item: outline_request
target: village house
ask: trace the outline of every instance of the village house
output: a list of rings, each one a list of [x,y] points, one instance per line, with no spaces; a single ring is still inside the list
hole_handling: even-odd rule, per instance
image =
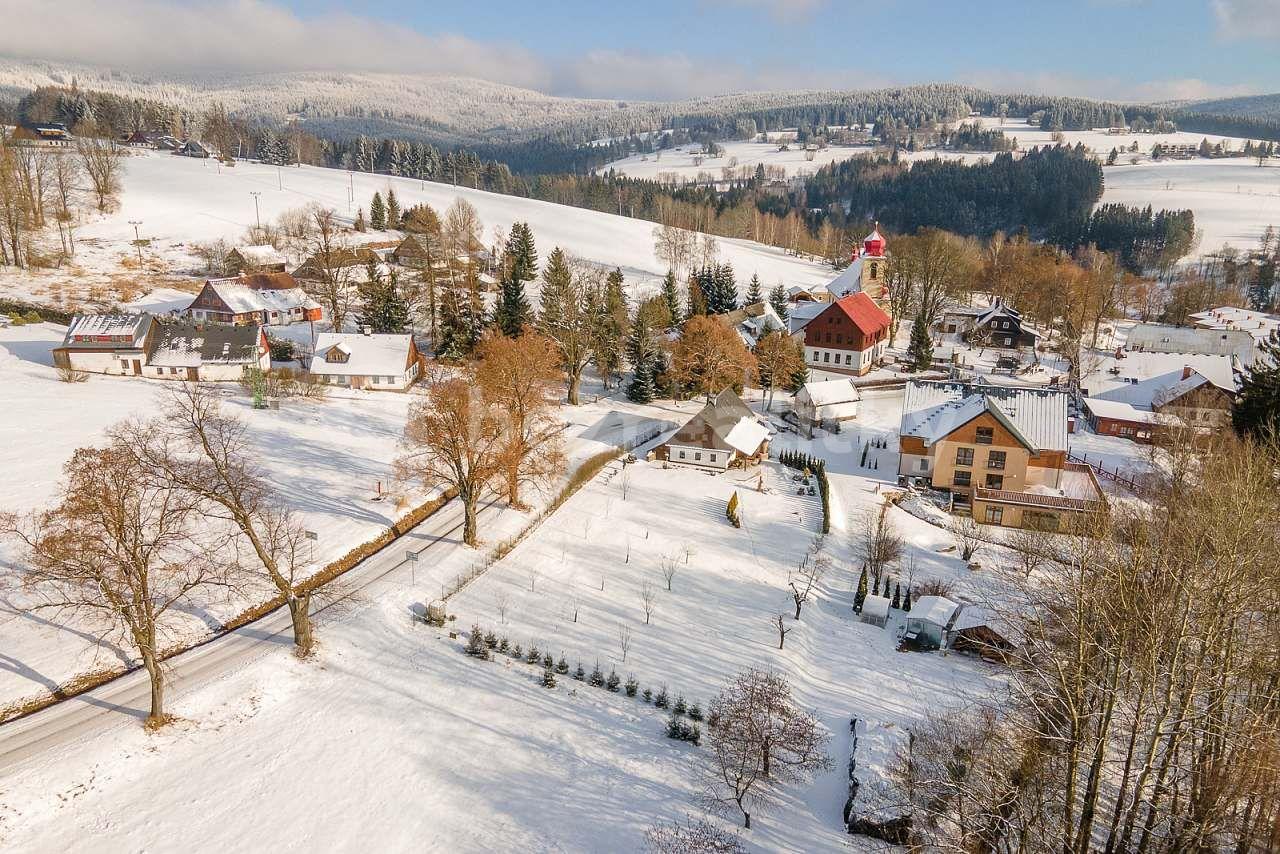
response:
[[[1080,389],[1089,423],[1095,432],[1148,443],[1160,438],[1161,431],[1183,426],[1200,429],[1215,429],[1229,425],[1233,399],[1237,389],[1237,372],[1243,363],[1233,355],[1164,353],[1122,350],[1099,361],[1081,381]]]
[[[173,155],[190,157],[200,159],[207,159],[213,156],[212,150],[204,144],[195,140],[186,140],[173,150]]]
[[[268,273],[229,278],[208,280],[185,312],[189,317],[198,320],[239,325],[282,325],[321,320],[322,314],[321,305],[313,299],[286,273]]]
[[[1068,462],[1068,395],[1063,391],[1041,387],[997,386],[978,383],[916,380],[907,384],[900,427],[900,477],[926,480],[933,488],[950,492],[954,513],[971,514],[976,521],[984,524],[1057,530],[1105,506],[1098,483],[1090,467]]]
[[[654,452],[654,458],[668,462],[720,471],[756,465],[767,458],[771,431],[759,421],[751,410],[731,388],[726,388]]]
[[[62,344],[51,351],[56,367],[86,372],[116,375],[141,376],[147,359],[147,350],[156,326],[155,318],[147,313],[135,314],[95,314],[74,316],[69,325]]]
[[[832,427],[842,422],[856,418],[861,397],[857,387],[852,379],[835,379],[833,380],[808,382],[793,396],[792,409],[798,423],[810,431],[816,427]]]
[[[63,123],[40,123],[39,124],[19,125],[12,130],[7,139],[8,144],[19,146],[45,148],[69,148],[74,142],[74,138]]]
[[[733,328],[747,347],[753,350],[762,337],[773,331],[787,332],[787,326],[767,300],[747,305],[728,313],[711,316]]]
[[[425,235],[410,233],[395,247],[390,259],[402,266],[418,269],[426,269],[439,256],[439,249],[433,252],[430,247],[429,240]]]
[[[1157,441],[1165,430],[1179,426],[1181,422],[1177,419],[1148,410],[1140,409],[1127,402],[1086,397],[1083,401],[1084,415],[1094,433],[1125,438],[1138,443],[1147,444]]]
[[[325,383],[357,389],[404,391],[418,380],[421,369],[421,357],[411,334],[333,333],[319,334],[309,369],[310,374]]]
[[[270,351],[265,331],[259,326],[236,326],[214,323],[181,321],[159,324],[149,347],[142,375],[160,379],[211,382],[232,382],[241,380],[249,369],[267,371],[270,367]]]
[[[1024,322],[1020,312],[1007,305],[1001,298],[997,298],[989,308],[974,316],[971,327],[962,335],[971,345],[1007,349],[1034,348],[1040,337],[1038,333]]]
[[[286,271],[287,261],[283,254],[272,245],[259,245],[236,247],[229,252],[226,259],[227,270],[236,275],[248,272],[270,273],[275,272],[282,273]]]
[[[1237,385],[1234,375],[1230,380],[1216,379],[1189,367],[1184,367],[1181,380],[1156,393],[1152,401],[1152,410],[1161,416],[1172,417],[1193,428],[1214,431],[1230,428]]]
[[[812,369],[859,375],[867,374],[884,354],[889,342],[890,317],[865,294],[859,291],[840,298],[803,326],[805,362]]]

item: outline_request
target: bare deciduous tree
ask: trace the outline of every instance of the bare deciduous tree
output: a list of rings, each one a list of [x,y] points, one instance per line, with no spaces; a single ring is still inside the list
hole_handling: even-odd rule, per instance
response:
[[[153,726],[165,723],[162,659],[163,617],[198,590],[226,583],[225,567],[216,560],[224,551],[225,539],[203,522],[201,499],[175,486],[165,475],[142,464],[134,448],[124,443],[141,444],[146,439],[133,428],[117,430],[106,447],[78,449],[65,467],[58,505],[23,521],[7,516],[0,523],[25,546],[30,562],[20,570],[22,583],[34,595],[33,609],[92,616],[102,641],[121,636],[139,657],[150,681],[150,707],[147,724]]]
[[[983,544],[981,526],[970,516],[961,517],[957,516],[951,519],[948,524],[948,529],[963,560],[967,562],[978,552]]]
[[[83,133],[77,137],[76,145],[83,167],[84,173],[89,180],[92,192],[96,200],[98,210],[103,211],[109,210],[121,188],[121,177],[124,166],[123,161],[124,151],[112,138],[101,138]]]
[[[783,650],[786,636],[793,628],[787,628],[783,614],[779,613],[773,618],[772,622],[778,632],[779,640],[778,650]]]
[[[888,514],[888,504],[865,512],[856,526],[861,536],[857,546],[863,560],[877,585],[879,584],[883,573],[894,565],[901,557],[903,551],[904,543]]]
[[[208,516],[229,522],[247,542],[267,578],[283,598],[291,616],[296,655],[304,657],[312,653],[314,642],[310,612],[311,589],[303,583],[308,572],[308,546],[302,524],[273,494],[263,471],[256,465],[243,420],[223,412],[215,390],[198,383],[185,383],[168,388],[161,416],[140,428],[146,431],[150,441],[135,445],[140,462],[200,499]],[[135,428],[129,425],[110,432],[113,437],[123,437]]]
[[[621,657],[621,661],[625,664],[631,643],[632,633],[629,627],[625,624],[620,622],[618,625],[618,640]]]
[[[499,616],[501,624],[505,625],[507,621],[507,616],[510,606],[510,597],[508,591],[502,590],[495,594],[494,601],[496,610]]]
[[[704,818],[657,824],[645,832],[646,850],[655,854],[741,854],[746,850],[735,835],[722,829]]]
[[[705,797],[710,806],[736,808],[742,816],[745,828],[751,828],[751,811],[759,808],[772,785],[803,780],[817,771],[829,768],[832,762],[825,752],[828,736],[815,716],[798,707],[792,699],[790,686],[782,676],[770,671],[750,669],[736,676],[714,701],[712,708],[719,722],[709,732],[710,749],[713,755]]]
[[[652,614],[656,605],[656,588],[650,581],[644,580],[641,585],[640,592],[640,596],[645,617],[645,624],[648,625]]]
[[[788,582],[795,608],[794,615],[795,621],[800,619],[802,607],[811,597],[815,589],[829,566],[829,562],[825,556],[807,556],[805,561],[793,572],[789,574]]]
[[[660,566],[663,577],[666,583],[666,589],[671,592],[673,580],[677,573],[680,565],[679,558],[673,555],[665,555],[660,558]]]

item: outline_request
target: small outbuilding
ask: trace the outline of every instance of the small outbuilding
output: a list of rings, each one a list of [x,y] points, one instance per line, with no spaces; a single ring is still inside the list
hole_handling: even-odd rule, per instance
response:
[[[860,401],[860,390],[850,378],[823,381],[807,382],[795,395],[792,406],[794,414],[801,425],[811,429],[818,426],[831,425],[856,418]]]
[[[950,632],[960,607],[955,601],[943,596],[927,595],[919,598],[908,613],[906,622],[904,640],[920,648],[937,649],[947,646]]]
[[[1010,631],[1001,619],[988,608],[980,605],[965,605],[957,616],[951,630],[951,648],[957,651],[978,656],[988,661],[1006,661],[1016,648],[1009,636]]]
[[[861,622],[871,624],[882,628],[887,624],[891,601],[888,597],[871,594],[864,598],[860,615]]]

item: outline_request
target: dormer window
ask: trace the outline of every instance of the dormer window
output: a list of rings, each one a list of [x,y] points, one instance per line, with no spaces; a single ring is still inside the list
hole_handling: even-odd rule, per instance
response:
[[[350,354],[339,345],[335,345],[327,350],[325,356],[326,363],[347,363],[349,359]]]

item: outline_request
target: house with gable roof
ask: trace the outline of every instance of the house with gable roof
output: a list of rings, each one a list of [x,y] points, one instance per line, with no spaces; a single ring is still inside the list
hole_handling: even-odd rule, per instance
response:
[[[310,374],[324,383],[358,389],[404,391],[419,379],[422,359],[411,334],[375,334],[367,331],[360,333],[323,333],[318,336],[309,369]]]
[[[1105,508],[1101,489],[1090,467],[1068,462],[1068,395],[1063,391],[1042,387],[1003,386],[947,381],[912,381],[907,384],[900,426],[900,476],[927,480],[933,488],[950,492],[955,512],[969,515],[982,524],[1055,530],[1071,526],[1079,517]]]
[[[718,471],[755,465],[767,458],[769,442],[772,433],[731,388],[726,388],[653,453],[655,458],[663,461]]]
[[[149,347],[143,375],[157,379],[214,382],[239,382],[251,368],[266,372],[270,367],[270,351],[265,331],[258,325],[233,325],[187,321],[157,323],[157,331]]]
[[[61,345],[51,351],[55,366],[72,370],[113,375],[142,375],[147,359],[147,350],[154,336],[155,320],[150,313],[134,314],[77,314],[72,318]]]
[[[286,325],[298,322],[314,321],[322,319],[322,307],[301,288],[293,277],[284,272],[246,274],[233,278],[209,279],[186,311],[187,315],[197,320],[243,325]]]
[[[859,375],[867,374],[884,353],[890,341],[891,318],[866,294],[860,291],[841,297],[803,325],[805,364],[812,369]]]

